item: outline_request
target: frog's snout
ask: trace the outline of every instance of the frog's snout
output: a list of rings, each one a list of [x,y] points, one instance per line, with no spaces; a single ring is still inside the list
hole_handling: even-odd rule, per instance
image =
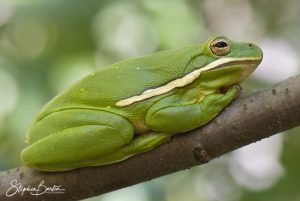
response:
[[[263,54],[262,49],[258,46],[252,43],[248,43],[248,47],[252,53],[256,58],[260,58],[258,59],[257,60],[257,64],[258,66],[261,62],[263,58]]]

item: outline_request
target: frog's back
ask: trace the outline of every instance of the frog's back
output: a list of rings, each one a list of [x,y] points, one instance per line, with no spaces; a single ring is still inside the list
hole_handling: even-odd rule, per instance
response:
[[[164,85],[170,81],[182,76],[185,70],[186,62],[190,60],[193,50],[190,48],[183,48],[179,50],[165,51],[145,56],[127,60],[116,63],[101,69],[85,77],[77,82],[54,98],[47,104],[45,106],[39,115],[38,119],[52,112],[64,109],[73,108],[95,108],[114,107],[117,102],[123,99],[137,95],[148,89]]]

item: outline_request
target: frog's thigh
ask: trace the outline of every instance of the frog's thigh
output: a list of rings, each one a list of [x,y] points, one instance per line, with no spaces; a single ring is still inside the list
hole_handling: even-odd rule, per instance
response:
[[[225,107],[235,98],[237,94],[237,88],[232,88],[225,94],[214,94],[208,95],[200,102],[189,104],[183,102],[182,106],[180,101],[175,104],[173,100],[162,100],[158,102],[154,105],[147,111],[146,118],[146,123],[149,128],[155,131],[173,133],[183,132],[194,129],[206,123],[212,119]],[[167,99],[171,97],[165,98]]]
[[[134,134],[134,130],[132,124],[124,118],[118,115],[109,112],[101,111],[96,111],[97,114],[97,123],[89,118],[84,119],[88,112],[88,110],[76,110],[82,117],[81,121],[84,123],[61,130],[35,142],[22,151],[22,159],[25,164],[44,170],[61,170],[70,169],[78,167],[81,167],[81,162],[107,154],[123,146],[131,141]],[[95,114],[95,110],[91,110],[94,116]],[[73,111],[65,111],[68,112],[75,112]]]
[[[121,148],[116,150],[109,154],[105,155],[93,160],[88,161],[84,161],[84,166],[95,166],[99,165],[112,163],[114,162],[121,161],[132,156],[145,152],[149,150],[153,149],[163,143],[167,142],[170,138],[171,134],[162,133],[150,132],[136,137],[128,144]]]

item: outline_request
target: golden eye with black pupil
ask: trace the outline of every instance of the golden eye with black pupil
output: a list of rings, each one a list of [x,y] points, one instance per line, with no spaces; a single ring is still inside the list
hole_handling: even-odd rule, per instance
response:
[[[212,53],[218,56],[224,56],[230,53],[231,49],[229,44],[227,40],[228,39],[222,38],[216,38],[216,39],[212,41],[210,45],[210,50],[211,48]]]

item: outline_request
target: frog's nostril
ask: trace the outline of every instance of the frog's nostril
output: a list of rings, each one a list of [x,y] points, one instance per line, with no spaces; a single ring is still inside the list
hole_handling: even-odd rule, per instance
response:
[[[251,48],[253,45],[254,44],[250,43],[247,45]]]

